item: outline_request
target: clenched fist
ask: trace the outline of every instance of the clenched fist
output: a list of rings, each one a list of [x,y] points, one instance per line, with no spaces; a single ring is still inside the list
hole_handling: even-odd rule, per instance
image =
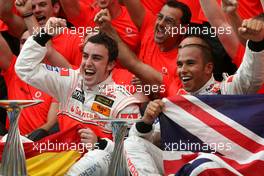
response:
[[[33,13],[32,12],[32,4],[31,0],[16,0],[15,3],[16,8],[19,13],[23,16],[27,14]]]
[[[152,125],[157,117],[162,111],[164,107],[164,103],[159,99],[155,99],[157,100],[152,101],[148,104],[143,117],[142,119],[144,123],[151,125]]]
[[[103,9],[99,11],[96,15],[94,19],[95,23],[99,26],[101,32],[103,32],[110,37],[116,41],[120,41],[121,40],[116,31],[111,24],[111,17],[110,13],[108,9]]]
[[[66,29],[66,20],[64,19],[54,17],[50,17],[47,22],[44,28],[44,31],[48,34],[52,36],[55,36],[61,34],[65,31],[66,31],[67,27]]]
[[[238,30],[240,35],[244,38],[248,40],[251,40],[257,42],[262,41],[264,38],[264,23],[261,19],[257,19],[249,18],[251,19],[247,19],[243,20],[241,27]]]

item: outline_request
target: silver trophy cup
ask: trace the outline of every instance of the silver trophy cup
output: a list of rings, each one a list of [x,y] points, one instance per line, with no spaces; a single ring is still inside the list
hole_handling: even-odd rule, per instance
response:
[[[19,115],[22,109],[26,107],[38,104],[42,102],[42,100],[0,100],[0,106],[6,109],[10,122],[10,126],[7,138],[2,156],[0,175],[7,176],[26,176],[27,174],[25,155],[22,143],[20,137],[20,132],[18,126]]]

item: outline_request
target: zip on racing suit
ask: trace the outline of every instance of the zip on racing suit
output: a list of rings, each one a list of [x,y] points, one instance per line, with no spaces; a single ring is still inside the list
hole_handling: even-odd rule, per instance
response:
[[[110,123],[92,121],[89,119],[98,117],[111,118],[140,118],[140,114],[138,106],[135,104],[141,102],[141,97],[132,96],[124,87],[116,84],[112,80],[111,75],[104,81],[93,87],[86,87],[83,83],[83,79],[80,73],[80,70],[75,70],[55,67],[41,63],[47,51],[46,47],[42,46],[31,37],[30,37],[24,45],[17,60],[15,68],[17,73],[22,80],[35,87],[49,94],[57,99],[60,103],[60,110],[58,114],[58,119],[60,127],[60,130],[65,130],[76,124],[82,124],[84,127],[92,129],[94,133],[98,136],[99,142],[99,149],[91,150],[84,155],[67,173],[69,175],[108,175],[108,167],[113,149],[112,134]]]
[[[213,95],[222,94],[226,95],[237,94],[252,94],[257,92],[264,82],[264,55],[263,40],[261,49],[256,49],[256,43],[249,41],[247,44],[246,50],[244,56],[243,61],[236,74],[228,77],[224,77],[224,79],[222,82],[218,82],[212,77],[202,88],[195,92],[188,92],[183,89],[180,89],[177,94],[180,95],[186,94],[197,95]],[[137,122],[130,130],[129,135],[130,137],[125,140],[125,149],[127,153],[127,161],[130,172],[134,175],[161,175],[164,173],[162,155],[162,150],[153,144],[153,137],[155,133],[160,132],[159,127],[160,129],[159,122],[152,125],[148,125],[143,122]]]

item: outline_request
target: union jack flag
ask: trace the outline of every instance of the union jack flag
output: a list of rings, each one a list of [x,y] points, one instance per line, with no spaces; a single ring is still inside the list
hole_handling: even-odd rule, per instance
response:
[[[200,96],[196,97],[188,95],[172,97],[164,100],[165,104],[165,111],[161,114],[160,118],[162,146],[164,157],[164,169],[166,175],[174,174],[178,176],[183,175],[200,175],[198,176],[210,175],[233,176],[233,175],[256,176],[263,176],[264,162],[264,95],[242,96],[232,96],[228,95],[222,96]]]

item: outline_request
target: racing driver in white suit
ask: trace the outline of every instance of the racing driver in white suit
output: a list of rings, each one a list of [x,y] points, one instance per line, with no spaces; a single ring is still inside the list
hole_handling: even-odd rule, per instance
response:
[[[213,69],[212,56],[210,46],[203,38],[196,36],[192,36],[185,38],[180,44],[177,65],[177,72],[183,86],[183,88],[178,91],[178,95],[188,94],[195,95],[240,94],[252,94],[256,93],[264,83],[264,22],[256,19],[250,19],[244,21],[239,31],[242,37],[248,39],[243,61],[236,74],[229,76],[225,76],[222,82],[215,81],[212,73]],[[164,175],[162,156],[162,152],[161,149],[157,147],[160,140],[160,131],[159,123],[154,123],[157,117],[164,107],[163,101],[159,99],[149,102],[143,117],[143,122],[137,122],[131,129],[129,133],[129,137],[125,142],[125,147],[127,154],[128,166],[133,176],[134,175]]]
[[[88,119],[101,117],[108,118],[140,118],[139,107],[135,104],[141,101],[132,95],[121,86],[114,83],[111,77],[111,72],[115,64],[115,60],[118,54],[118,50],[116,42],[104,34],[100,33],[90,37],[84,42],[82,63],[79,70],[65,69],[51,66],[41,63],[47,51],[45,44],[53,37],[63,32],[62,27],[66,26],[65,20],[56,18],[50,18],[45,26],[38,35],[32,36],[27,40],[22,49],[16,63],[15,68],[18,75],[22,80],[35,87],[49,94],[57,99],[60,103],[60,110],[58,116],[59,125],[61,131],[65,130],[79,123],[84,127],[78,131],[80,135],[81,142],[90,146],[89,149],[93,149],[88,152],[76,163],[69,170],[67,175],[108,175],[108,168],[113,148],[111,129],[107,123],[97,123]]]

